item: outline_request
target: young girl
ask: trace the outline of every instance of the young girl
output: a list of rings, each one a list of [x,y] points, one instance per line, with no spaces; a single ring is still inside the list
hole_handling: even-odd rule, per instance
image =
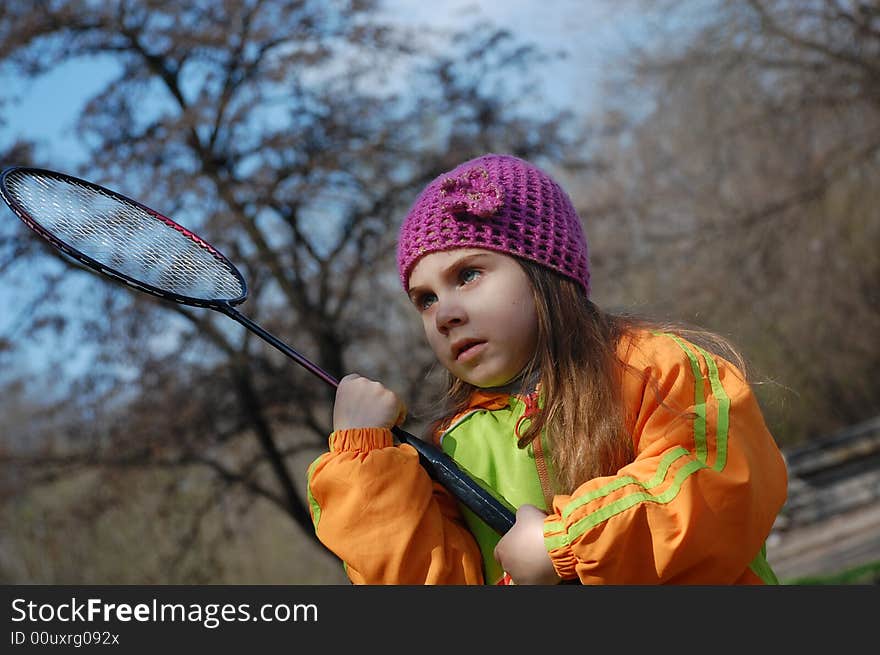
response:
[[[309,468],[309,495],[316,534],[344,563],[351,581],[366,584],[546,584],[572,580],[587,584],[757,584],[777,582],[765,558],[764,542],[786,497],[786,467],[742,371],[742,362],[719,336],[670,329],[603,312],[589,300],[590,280],[586,243],[579,218],[563,189],[541,169],[512,156],[490,154],[467,162],[429,183],[405,218],[398,238],[399,277],[422,321],[428,343],[448,374],[448,411],[433,424],[431,438],[464,469],[517,509],[515,526],[502,538],[429,478],[412,447],[394,444],[390,428],[402,421],[406,410],[398,396],[378,383],[352,374],[342,380],[337,391],[329,449]]]

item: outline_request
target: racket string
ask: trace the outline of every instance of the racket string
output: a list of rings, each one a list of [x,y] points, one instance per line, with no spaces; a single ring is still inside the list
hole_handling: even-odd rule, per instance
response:
[[[205,300],[238,299],[244,294],[244,287],[232,266],[186,232],[175,228],[142,207],[72,180],[16,171],[6,180],[7,189],[23,209],[44,229],[76,250],[102,265],[137,281],[177,295]]]

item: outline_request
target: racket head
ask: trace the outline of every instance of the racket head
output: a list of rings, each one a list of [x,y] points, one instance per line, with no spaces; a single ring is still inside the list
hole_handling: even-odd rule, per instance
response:
[[[41,168],[14,166],[0,172],[0,196],[24,224],[54,247],[92,269],[134,288],[181,304],[215,308],[240,304],[247,298],[247,285],[241,273],[220,251],[199,236],[158,212],[122,194],[89,181],[56,171]]]

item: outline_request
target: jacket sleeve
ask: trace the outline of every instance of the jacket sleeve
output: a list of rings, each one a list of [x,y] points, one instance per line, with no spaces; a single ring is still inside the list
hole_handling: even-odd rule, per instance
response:
[[[350,580],[356,584],[483,584],[482,561],[477,544],[465,525],[455,501],[443,487],[433,481],[421,465],[416,451],[409,445],[394,446],[390,430],[375,428],[338,431],[331,434],[329,452],[322,454],[308,469],[308,489],[311,515],[319,540],[343,561]]]
[[[565,579],[576,578],[587,584],[723,584],[761,579],[748,569],[759,553],[786,496],[787,480],[784,460],[764,422],[759,406],[747,382],[733,365],[674,335],[652,335],[633,343],[626,358],[629,364],[623,380],[623,401],[636,452],[636,459],[613,475],[589,480],[567,495],[556,496],[545,524],[545,543],[558,574]]]

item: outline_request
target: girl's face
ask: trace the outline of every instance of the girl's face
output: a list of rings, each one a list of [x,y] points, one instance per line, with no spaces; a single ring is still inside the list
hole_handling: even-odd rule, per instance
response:
[[[430,253],[418,261],[410,276],[410,298],[420,313],[428,342],[441,364],[455,376],[468,383],[481,388],[501,386],[513,380],[532,359],[538,343],[538,321],[531,284],[526,274],[514,258],[503,254],[476,248],[463,248],[449,251]]]

